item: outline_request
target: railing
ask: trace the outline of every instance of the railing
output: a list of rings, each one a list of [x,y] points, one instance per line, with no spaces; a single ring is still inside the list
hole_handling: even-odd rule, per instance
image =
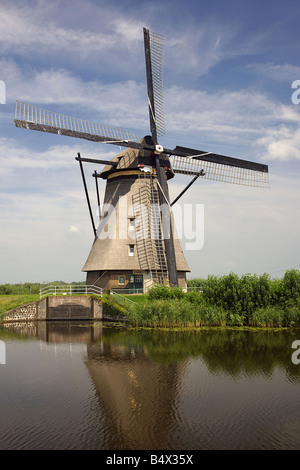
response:
[[[67,295],[65,296],[82,295],[90,295],[92,294],[102,296],[104,291],[100,287],[93,285],[60,285],[56,286],[51,284],[50,286],[46,286],[40,290],[40,299],[48,296]]]
[[[191,287],[187,287],[187,292],[195,291],[202,292],[202,287],[198,287],[190,286]]]
[[[82,295],[92,295],[90,294],[98,295],[102,297],[105,292],[103,288],[93,285],[87,285],[51,285],[43,287],[40,291],[40,299],[48,296],[67,295],[65,296]],[[110,290],[110,294],[129,302],[137,303],[133,301],[124,297],[124,295],[131,294],[142,294],[144,289],[115,289],[114,291]],[[187,287],[187,292],[194,291],[202,292],[202,288],[198,287]]]
[[[110,291],[110,295],[112,295],[116,296],[116,299],[121,301],[122,303],[123,301],[125,305],[126,303],[127,302],[133,303],[137,305],[137,303],[132,300],[127,298],[123,295],[119,293],[114,291]]]
[[[114,288],[112,292],[111,290],[111,293],[119,294],[120,295],[137,294],[142,294],[144,293],[144,289],[142,288]]]

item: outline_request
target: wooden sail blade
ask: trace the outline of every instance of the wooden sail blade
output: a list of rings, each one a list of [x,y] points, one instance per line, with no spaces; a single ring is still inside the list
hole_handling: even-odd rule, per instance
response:
[[[267,167],[265,170],[265,165],[262,165],[263,170],[254,169],[246,167],[227,164],[214,161],[209,161],[208,158],[201,160],[194,158],[190,158],[175,156],[171,158],[172,166],[174,173],[196,176],[207,179],[224,182],[241,185],[265,188],[269,188],[269,181]]]
[[[108,126],[80,119],[67,116],[40,108],[30,104],[19,101],[17,101],[15,111],[15,125],[18,127],[69,136],[98,142],[102,142],[124,146],[138,146],[137,141],[139,140],[132,131],[125,129]]]
[[[150,128],[155,145],[157,142],[157,137],[161,136],[165,134],[165,120],[164,111],[163,88],[163,59],[164,37],[145,28],[144,29],[144,41],[146,66],[147,84],[148,104],[149,108]]]
[[[167,153],[178,156],[182,157],[186,157],[192,159],[216,163],[231,166],[238,167],[268,173],[268,166],[260,163],[255,162],[222,155],[211,152],[207,152],[205,151],[192,149],[184,147],[176,146],[175,150],[169,151],[165,150]]]

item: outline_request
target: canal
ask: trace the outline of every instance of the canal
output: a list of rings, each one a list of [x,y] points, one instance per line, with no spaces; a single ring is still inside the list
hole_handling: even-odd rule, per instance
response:
[[[255,449],[298,449],[300,445],[300,367],[292,359],[294,340],[300,340],[300,330],[276,330],[202,329],[185,331],[132,329],[110,323],[65,322],[11,323],[0,327],[2,358],[0,365],[0,449],[65,450],[150,450]]]

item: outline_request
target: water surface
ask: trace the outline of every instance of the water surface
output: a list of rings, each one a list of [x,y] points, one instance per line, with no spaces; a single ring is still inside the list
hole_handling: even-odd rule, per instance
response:
[[[292,345],[294,339],[300,339],[300,330],[284,331],[251,331],[214,329],[191,331],[134,330],[108,324],[65,322],[41,322],[29,324],[10,324],[0,329],[0,340],[4,341],[6,350],[6,364],[0,364],[0,449],[66,449],[133,450],[262,449],[298,449],[300,445],[300,366],[292,363]]]

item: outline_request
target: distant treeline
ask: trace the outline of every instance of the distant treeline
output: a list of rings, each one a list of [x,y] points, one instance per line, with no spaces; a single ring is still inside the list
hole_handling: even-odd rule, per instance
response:
[[[0,295],[16,295],[35,294],[39,294],[40,290],[44,287],[50,285],[62,285],[60,286],[67,285],[81,285],[85,284],[85,281],[68,283],[63,281],[51,281],[53,282],[39,283],[33,283],[29,282],[13,284],[8,283],[0,285]]]

